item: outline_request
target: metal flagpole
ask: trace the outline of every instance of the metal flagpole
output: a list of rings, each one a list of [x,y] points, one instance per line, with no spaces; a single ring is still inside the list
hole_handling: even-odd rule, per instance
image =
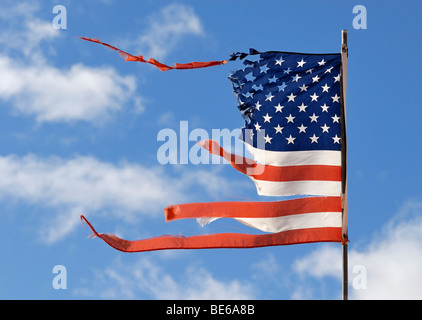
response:
[[[342,236],[343,258],[343,282],[342,284],[343,288],[342,292],[343,296],[343,300],[348,300],[348,230],[347,226],[348,212],[347,180],[347,153],[346,130],[346,92],[348,48],[347,41],[347,30],[342,30],[342,35],[341,58],[342,63],[341,70],[341,122],[342,130],[341,134],[342,174]]]

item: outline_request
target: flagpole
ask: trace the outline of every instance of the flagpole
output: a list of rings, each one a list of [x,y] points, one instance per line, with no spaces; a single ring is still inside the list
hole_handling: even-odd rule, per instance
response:
[[[341,71],[341,115],[342,127],[341,138],[342,142],[341,146],[342,162],[342,247],[343,261],[342,265],[343,269],[343,275],[342,292],[343,300],[348,300],[348,230],[347,226],[348,212],[347,178],[347,153],[346,130],[346,93],[347,71],[347,59],[348,55],[347,34],[347,30],[342,30],[342,35],[341,58],[342,62]]]

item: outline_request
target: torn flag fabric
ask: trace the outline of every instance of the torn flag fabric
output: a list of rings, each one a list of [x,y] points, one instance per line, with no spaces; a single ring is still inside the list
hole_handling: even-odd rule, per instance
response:
[[[185,218],[192,218],[213,216],[234,218],[247,225],[251,223],[255,225],[259,223],[250,218],[260,216],[259,221],[261,229],[268,232],[261,234],[237,233],[223,233],[192,236],[188,237],[167,235],[140,240],[133,241],[122,239],[112,234],[98,233],[85,217],[81,216],[82,221],[86,222],[91,229],[94,235],[100,238],[112,247],[123,252],[140,252],[169,249],[198,249],[221,248],[247,248],[317,242],[336,242],[341,241],[341,197],[315,197],[275,202],[231,202],[195,203],[171,206],[165,209],[167,221]]]
[[[210,222],[220,218],[231,218],[258,230],[262,233],[226,233],[191,236],[164,236],[132,241],[97,232],[84,216],[80,218],[88,224],[94,234],[116,249],[126,252],[136,252],[169,249],[246,248],[316,242],[342,242],[342,133],[340,84],[341,80],[341,54],[306,54],[279,52],[261,52],[251,49],[250,53],[235,53],[230,59],[196,64],[177,64],[171,68],[152,59],[147,61],[141,56],[133,56],[114,47],[96,40],[84,38],[107,46],[120,52],[129,61],[148,62],[163,70],[194,68],[221,64],[243,58],[243,67],[229,76],[240,111],[245,122],[240,139],[244,142],[251,154],[251,159],[233,154],[225,150],[215,141],[201,141],[200,145],[211,153],[225,158],[235,169],[249,177],[255,183],[259,196],[294,196],[298,198],[271,202],[222,202],[179,204],[170,206],[164,210],[167,221],[190,218],[200,219],[204,222]]]
[[[334,196],[341,194],[341,167],[340,76],[341,54],[305,54],[274,52],[255,53],[255,60],[244,60],[244,67],[229,76],[238,102],[238,107],[245,120],[241,138],[245,142],[255,161],[266,166],[262,176],[249,176],[256,185],[258,194],[272,196],[309,195]]]
[[[231,74],[229,78],[232,82],[239,109],[245,121],[240,139],[244,142],[254,159],[242,159],[225,151],[214,141],[202,142],[202,146],[213,154],[222,156],[237,170],[247,175],[255,183],[258,195],[271,196],[340,196],[342,192],[342,178],[340,80],[341,54],[306,54],[275,52],[258,52],[252,49],[250,58],[242,63],[245,67]],[[267,220],[257,217],[248,219],[247,225],[262,230],[262,224],[265,224],[266,231],[277,230],[277,223],[269,227]],[[338,228],[342,222],[338,220]]]
[[[139,62],[148,63],[156,67],[162,71],[166,71],[174,69],[191,69],[202,68],[220,65],[227,63],[227,60],[216,61],[202,62],[193,62],[181,64],[177,63],[173,66],[169,66],[162,63],[152,58],[145,60],[142,55],[135,56],[119,49],[107,43],[101,42],[100,40],[91,38],[84,37],[80,37],[80,39],[100,44],[118,52],[127,61],[135,61]]]

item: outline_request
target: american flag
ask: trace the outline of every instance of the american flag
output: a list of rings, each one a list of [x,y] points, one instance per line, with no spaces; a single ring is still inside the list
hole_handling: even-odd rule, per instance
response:
[[[291,199],[271,202],[265,201],[193,203],[173,205],[164,209],[166,221],[188,218],[198,218],[212,221],[219,218],[232,218],[264,232],[263,234],[241,233],[222,233],[193,236],[163,236],[132,241],[119,238],[111,234],[97,233],[85,217],[80,218],[90,226],[94,234],[116,249],[126,252],[138,252],[169,249],[246,248],[314,242],[342,242],[342,208],[341,201],[342,183],[341,96],[340,91],[341,73],[341,54],[304,54],[281,52],[258,52],[252,49],[249,54],[236,53],[228,60],[183,64],[177,64],[172,68],[152,59],[146,60],[141,56],[134,56],[94,39],[82,38],[99,43],[119,52],[129,61],[137,61],[152,64],[164,71],[175,69],[192,69],[224,64],[239,58],[244,60],[244,67],[230,75],[239,108],[245,120],[241,138],[253,155],[253,160],[224,151],[215,141],[202,141],[202,146],[211,152],[227,159],[234,168],[246,174],[255,182],[259,195],[282,196],[293,195],[298,197]]]
[[[272,196],[307,195],[339,196],[341,192],[341,135],[340,80],[341,54],[306,54],[279,52],[268,52],[258,53],[252,49],[254,60],[244,59],[244,67],[228,76],[232,83],[239,109],[245,121],[241,137],[257,162],[266,166],[262,175],[248,174],[256,184],[259,194]]]

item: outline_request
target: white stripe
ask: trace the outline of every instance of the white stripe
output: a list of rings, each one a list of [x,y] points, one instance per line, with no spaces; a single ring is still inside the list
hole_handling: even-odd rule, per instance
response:
[[[341,181],[289,181],[285,182],[258,180],[250,177],[255,184],[259,195],[270,196],[280,196],[303,195],[330,196],[341,196]]]
[[[262,231],[275,233],[290,230],[313,228],[332,227],[342,227],[342,217],[341,212],[318,212],[316,213],[298,214],[272,218],[234,218],[244,224]]]
[[[299,151],[272,151],[255,148],[245,143],[247,150],[253,155],[253,159],[259,163],[264,164],[278,166],[312,165],[328,165],[341,166],[341,151],[323,150]]]

